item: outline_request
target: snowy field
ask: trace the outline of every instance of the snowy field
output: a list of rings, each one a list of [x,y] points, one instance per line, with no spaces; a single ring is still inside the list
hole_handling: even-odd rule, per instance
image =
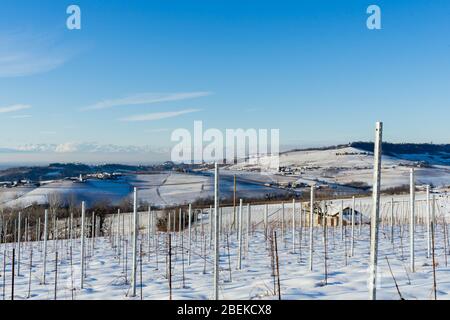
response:
[[[352,254],[351,226],[339,227],[314,226],[313,231],[313,271],[309,271],[309,228],[305,226],[298,202],[296,206],[296,216],[295,233],[292,232],[292,203],[286,203],[283,217],[281,204],[268,206],[267,239],[264,221],[265,205],[251,207],[251,223],[247,229],[247,206],[243,206],[242,261],[241,270],[237,269],[239,245],[236,229],[232,227],[233,208],[223,208],[220,241],[220,299],[277,299],[275,277],[273,276],[271,246],[272,229],[277,232],[277,242],[281,295],[282,299],[368,299],[369,224],[354,225],[354,245]],[[130,285],[132,253],[129,225],[122,222],[129,221],[131,215],[123,214],[119,233],[115,232],[117,220],[111,217],[112,226],[104,237],[86,238],[86,272],[84,288],[80,289],[80,239],[48,241],[46,280],[43,284],[43,241],[20,243],[20,273],[18,273],[18,243],[12,243],[0,245],[2,271],[0,281],[2,298],[11,300],[12,248],[16,250],[14,299],[55,299],[55,277],[57,273],[56,299],[169,299],[168,256],[168,233],[160,232],[154,233],[152,227],[148,228],[147,212],[140,215],[140,232],[138,244],[137,277],[137,296],[131,297]],[[403,205],[406,197],[395,197],[394,201],[399,209],[395,211],[393,238],[389,216],[389,198],[383,199],[382,223],[380,229],[379,266],[377,294],[380,299],[426,299],[434,299],[432,251],[427,258],[427,229],[425,223],[423,194],[418,194],[415,237],[415,272],[411,271],[409,265],[409,233],[407,219],[407,205]],[[211,299],[213,292],[213,255],[208,211],[207,207],[192,228],[190,251],[188,229],[181,232],[171,232],[172,292],[173,299]],[[450,214],[449,196],[437,195],[435,240],[436,294],[438,299],[450,299],[450,269],[447,264],[449,247],[449,239],[444,218]],[[368,198],[359,200],[363,215],[368,216],[370,209]],[[58,262],[54,261],[58,250]],[[191,262],[189,266],[189,250]]]
[[[279,155],[279,166],[290,168],[295,174],[284,176],[272,174],[260,175],[249,170],[260,170],[264,171],[266,162],[270,162],[270,157],[260,159],[260,163],[242,163],[230,166],[229,170],[239,172],[243,175],[250,175],[263,177],[267,179],[271,176],[271,180],[283,182],[288,181],[296,181],[309,184],[318,182],[342,184],[361,182],[371,186],[373,177],[373,154],[352,147],[323,150],[290,151]],[[398,157],[382,155],[382,190],[409,184],[409,173],[410,167],[415,165],[419,161],[431,161],[431,167],[416,168],[416,176],[417,184],[429,184],[439,187],[448,186],[450,182],[450,169],[449,162],[423,155],[403,155]]]
[[[132,196],[133,187],[139,187],[140,201],[151,203],[155,206],[162,206],[186,204],[197,199],[209,199],[213,197],[213,177],[211,176],[185,174],[168,172],[160,174],[144,174],[125,176],[121,179],[115,180],[102,180],[90,179],[82,183],[64,180],[51,182],[45,185],[35,188],[31,187],[5,188],[0,190],[0,206],[6,207],[19,208],[30,206],[34,203],[41,204],[47,204],[51,196],[56,195],[58,199],[64,203],[68,203],[72,201],[85,201],[89,205],[104,201],[116,205]],[[265,198],[266,194],[275,195],[288,193],[284,190],[266,187],[262,183],[258,184],[237,181],[237,187],[241,196],[255,198]],[[231,197],[233,190],[233,183],[232,178],[220,180],[220,188],[224,197]]]
[[[167,174],[149,175],[142,175],[127,177],[127,181],[132,185],[139,188],[139,199],[155,206],[176,205],[180,205],[187,204],[197,199],[213,199],[214,189],[213,183],[214,181],[214,176],[184,174],[176,173],[165,173]],[[280,189],[269,188],[261,184],[246,183],[241,181],[237,181],[237,188],[241,197],[252,198],[265,198],[266,194],[276,195],[277,194],[287,194],[287,192]],[[228,179],[221,178],[219,187],[221,191],[221,197],[231,198],[233,194],[233,182],[232,177]]]
[[[222,197],[232,198],[233,190],[233,175],[237,176],[237,193],[244,198],[263,198],[267,196],[286,195],[290,191],[265,185],[269,183],[276,184],[301,183],[307,185],[329,185],[335,194],[348,195],[362,192],[356,186],[371,186],[373,177],[373,155],[364,151],[350,147],[325,150],[293,151],[280,154],[280,167],[287,167],[292,172],[284,174],[271,172],[264,169],[265,158],[259,163],[253,163],[251,158],[249,162],[231,165],[221,169],[220,189]],[[213,180],[212,171],[201,174],[170,173],[127,175],[117,180],[100,180],[90,179],[83,183],[77,183],[62,180],[54,181],[37,188],[29,187],[6,188],[0,189],[0,206],[17,208],[29,206],[34,203],[47,204],[50,196],[56,193],[64,202],[85,200],[89,205],[106,200],[114,205],[130,198],[134,186],[140,188],[140,199],[159,207],[186,204],[199,199],[210,199],[213,195]],[[429,184],[437,188],[449,187],[450,183],[450,167],[444,159],[431,158],[426,155],[402,155],[402,157],[382,156],[382,190],[409,185],[409,169],[414,166],[417,185]],[[417,167],[417,161],[431,161],[429,166]],[[302,192],[300,188],[295,192]]]

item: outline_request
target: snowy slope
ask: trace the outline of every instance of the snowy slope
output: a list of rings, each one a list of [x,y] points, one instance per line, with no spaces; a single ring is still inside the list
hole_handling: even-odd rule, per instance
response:
[[[372,184],[373,155],[365,151],[351,147],[323,150],[315,150],[293,151],[282,153],[279,157],[280,167],[288,168],[291,173],[284,174],[284,177],[288,177],[294,181],[293,177],[297,178],[300,182],[316,181],[316,180],[328,183],[348,184],[349,183],[361,182],[369,186]],[[382,189],[385,189],[409,184],[409,172],[410,168],[416,165],[418,161],[426,160],[418,156],[409,160],[402,159],[392,156],[382,156]],[[442,165],[423,168],[416,168],[417,184],[431,184],[438,187],[450,185],[450,166]],[[245,172],[249,170],[260,170],[264,172],[266,169],[267,158],[262,158],[259,163],[240,163],[235,165],[229,166],[229,170]],[[272,176],[272,180],[281,180],[281,175],[271,174],[267,172],[265,176]]]
[[[125,228],[122,238],[112,237],[96,238],[93,244],[91,237],[86,239],[86,274],[84,289],[80,289],[80,240],[48,241],[46,284],[43,284],[43,242],[29,242],[21,244],[21,272],[15,279],[15,299],[49,300],[54,299],[55,278],[55,250],[59,252],[58,265],[57,299],[91,300],[106,299],[112,300],[135,299],[146,299],[156,299],[165,300],[169,298],[169,286],[167,274],[167,233],[161,232],[148,236],[147,229],[141,228],[142,260],[138,260],[137,287],[137,297],[131,297],[130,285],[132,253],[129,228]],[[287,205],[283,232],[280,221],[280,210],[274,207],[269,208],[269,223],[277,232],[280,274],[281,299],[334,299],[351,300],[368,299],[369,226],[355,227],[354,254],[350,256],[351,228],[346,228],[342,238],[339,228],[327,228],[327,241],[324,242],[324,228],[314,227],[313,271],[309,271],[309,229],[300,227],[298,219],[294,235],[292,232],[289,205]],[[274,292],[274,279],[271,266],[270,243],[266,241],[261,216],[263,206],[252,208],[252,217],[249,234],[244,223],[242,270],[237,269],[238,243],[235,229],[231,228],[231,215],[225,216],[223,224],[224,232],[220,238],[220,264],[219,299],[247,299],[254,300],[279,299]],[[382,224],[380,230],[379,257],[377,292],[378,299],[400,300],[400,295],[407,300],[433,299],[433,273],[432,260],[426,256],[427,247],[426,228],[421,224],[417,226],[415,236],[415,273],[409,271],[409,243],[405,225],[395,227],[393,243],[391,242],[389,225]],[[213,291],[213,249],[210,245],[208,216],[194,225],[192,230],[191,265],[187,263],[188,247],[188,233],[172,233],[172,275],[173,299],[211,299]],[[437,294],[439,300],[450,299],[450,268],[446,262],[447,246],[442,224],[437,224],[435,246]],[[11,256],[13,244],[0,244],[0,265],[5,261],[6,271],[4,279],[6,288],[11,287]],[[449,196],[438,195],[439,199],[440,212],[448,215]],[[10,299],[10,289],[5,291],[4,299]],[[396,218],[402,218],[402,212],[396,211]],[[327,265],[327,281],[325,282],[325,261]],[[399,295],[392,276],[398,284]],[[33,264],[29,263],[33,251]],[[423,203],[419,208],[423,213]],[[395,197],[397,202],[403,199]],[[325,260],[325,243],[327,255]],[[371,201],[367,198],[360,201]]]

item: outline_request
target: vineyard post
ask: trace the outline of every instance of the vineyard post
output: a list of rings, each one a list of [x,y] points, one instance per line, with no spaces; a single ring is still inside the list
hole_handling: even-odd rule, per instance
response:
[[[18,249],[17,256],[17,261],[18,265],[17,270],[17,275],[20,276],[20,271],[21,253],[21,216],[21,212],[19,212],[18,215],[18,225],[17,244]]]
[[[391,243],[394,243],[394,200],[392,197],[391,202],[391,208],[390,206],[391,212],[391,220],[390,218],[391,226]]]
[[[43,271],[43,283],[45,286],[46,276],[46,269],[47,251],[47,247],[48,229],[48,211],[46,208],[44,216],[44,252]]]
[[[191,264],[191,243],[192,233],[191,229],[192,211],[192,206],[193,205],[189,204],[188,215],[188,266],[192,265]]]
[[[430,228],[430,187],[428,184],[426,187],[426,213],[427,233],[427,258],[430,258],[430,254],[431,250],[430,245],[431,247]]]
[[[310,229],[309,238],[309,268],[311,272],[313,269],[313,234],[314,206],[314,186],[315,185],[311,186],[310,203],[310,214],[309,225]]]
[[[295,199],[293,199],[292,204],[292,253],[295,254]]]
[[[414,235],[415,223],[414,219],[415,215],[415,179],[414,168],[411,168],[410,171],[410,227],[409,231],[410,239],[410,266],[411,272],[415,273],[415,264],[414,243]]]
[[[353,195],[352,200],[352,204],[351,213],[352,211],[351,218],[351,250],[350,256],[353,257],[354,253],[354,241],[355,237],[354,235],[355,217],[355,198]]]
[[[132,258],[132,297],[136,297],[136,286],[137,256],[137,251],[138,229],[138,207],[137,209],[138,204],[137,199],[137,189],[135,186],[134,190],[133,205],[133,220],[132,241],[132,249],[133,247]]]
[[[81,215],[81,236],[80,234],[81,240],[81,289],[85,288],[84,287],[84,277],[85,267],[84,269],[85,261],[85,212],[85,203],[83,200],[82,204]]]
[[[214,240],[214,296],[214,300],[219,300],[219,232],[218,227],[219,217],[218,213],[219,207],[219,171],[218,164],[216,161],[215,166],[214,192],[214,235],[215,233]]]
[[[238,250],[238,270],[241,270],[242,263],[242,230],[243,230],[242,226],[243,218],[242,220],[243,213],[242,215],[243,205],[243,201],[244,200],[240,199],[239,210],[239,219],[238,224],[239,222],[239,226],[238,233],[239,231],[238,238],[239,245]]]
[[[371,219],[370,251],[370,259],[369,268],[370,272],[369,277],[369,294],[371,300],[376,300],[376,287],[378,255],[378,236],[379,230],[378,226],[379,222],[380,204],[380,194],[381,172],[382,139],[383,126],[382,122],[376,122],[376,136],[374,150],[374,163],[373,186],[373,203]]]
[[[341,209],[339,213],[339,218],[340,224],[339,222],[340,227],[341,241],[344,239],[343,227],[344,223],[343,216],[344,206],[344,202],[342,199],[341,204]]]
[[[247,220],[246,229],[247,235],[246,240],[246,245],[247,257],[249,254],[249,250],[250,234],[251,216],[251,208],[249,202],[247,205]]]

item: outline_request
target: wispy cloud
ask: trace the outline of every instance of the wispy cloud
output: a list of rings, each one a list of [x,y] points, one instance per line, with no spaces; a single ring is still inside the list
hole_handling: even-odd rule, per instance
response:
[[[208,96],[212,94],[211,92],[184,92],[180,93],[143,93],[130,96],[124,98],[105,100],[96,103],[92,105],[81,108],[81,110],[98,110],[105,109],[122,106],[138,105],[147,104],[151,104],[163,102],[167,102],[178,101],[197,98]]]
[[[28,109],[32,108],[31,107],[30,105],[20,104],[17,104],[13,105],[4,107],[0,107],[0,113],[9,113],[23,110]]]
[[[120,121],[132,122],[145,121],[152,121],[175,117],[187,114],[202,111],[199,109],[185,109],[185,110],[166,112],[153,113],[145,114],[135,115],[120,119]]]
[[[30,118],[33,116],[29,115],[14,115],[9,118],[14,119],[23,119]]]
[[[72,55],[64,46],[56,36],[44,33],[38,34],[34,32],[23,31],[1,32],[0,35],[0,67],[0,78],[9,77],[15,77],[26,76],[46,72],[54,69],[64,64]]]

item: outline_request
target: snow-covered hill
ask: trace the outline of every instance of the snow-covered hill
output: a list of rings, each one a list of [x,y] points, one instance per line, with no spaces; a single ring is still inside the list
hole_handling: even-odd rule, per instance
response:
[[[373,154],[364,150],[351,147],[338,147],[331,149],[326,149],[290,151],[280,154],[279,161],[281,172],[272,176],[286,176],[296,178],[298,182],[319,181],[327,183],[362,185],[372,185]],[[382,160],[382,188],[385,189],[409,184],[409,171],[411,167],[415,167],[417,184],[429,184],[439,187],[450,185],[450,166],[444,165],[427,165],[423,164],[430,158],[426,155],[415,155],[408,158],[405,154],[401,157],[383,155]],[[267,164],[274,161],[269,157],[258,159],[253,159],[246,163],[240,163],[228,167],[229,170],[238,171],[268,172]]]

